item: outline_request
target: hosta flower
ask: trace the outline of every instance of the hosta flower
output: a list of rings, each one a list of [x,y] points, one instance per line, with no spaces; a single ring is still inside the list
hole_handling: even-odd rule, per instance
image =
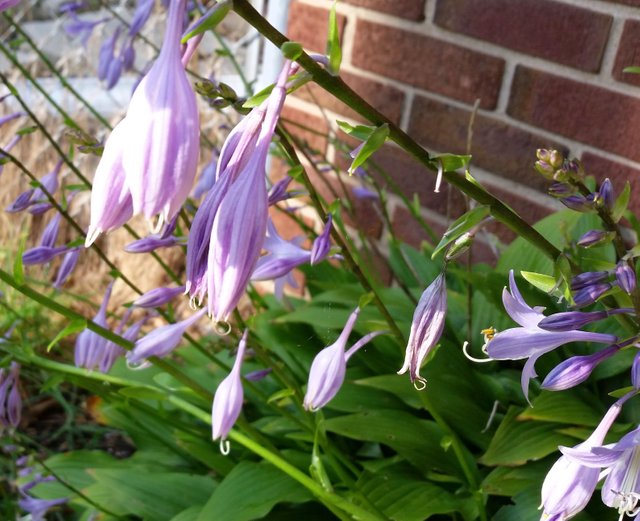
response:
[[[287,61],[268,100],[257,107],[234,128],[223,145],[218,162],[216,180],[213,187],[207,194],[194,218],[188,239],[186,271],[187,279],[186,288],[192,299],[201,300],[208,293],[208,310],[215,320],[226,320],[237,304],[247,284],[262,250],[267,224],[267,210],[268,204],[265,177],[265,165],[270,144],[286,93],[286,83],[291,67]]]
[[[375,337],[386,332],[384,331],[375,331],[363,337],[345,352],[347,342],[360,312],[360,308],[356,308],[349,317],[341,334],[334,343],[320,351],[313,360],[309,373],[308,385],[304,400],[305,409],[315,411],[324,406],[333,399],[343,384],[346,372],[346,365],[351,356]]]
[[[486,345],[488,357],[498,360],[508,359],[512,360],[528,358],[523,369],[521,380],[523,392],[528,398],[528,390],[529,380],[536,375],[534,366],[537,359],[542,355],[566,343],[580,341],[612,344],[617,341],[617,337],[609,334],[594,333],[577,330],[561,331],[549,331],[541,328],[538,324],[545,318],[542,312],[544,308],[537,307],[532,308],[525,302],[516,285],[513,270],[511,270],[509,276],[509,291],[505,288],[503,292],[503,302],[505,309],[509,315],[520,327],[511,328],[496,334]]]
[[[571,357],[557,365],[547,376],[542,384],[542,388],[555,391],[564,390],[575,386],[585,381],[591,374],[596,367],[603,361],[613,356],[620,350],[621,346],[617,345],[612,345],[602,350],[590,355],[575,356]]]
[[[424,291],[414,312],[404,363],[398,374],[403,374],[409,370],[411,382],[417,387],[424,388],[426,381],[420,374],[420,368],[426,356],[435,347],[441,336],[444,326],[447,307],[447,297],[445,275],[443,271]]]
[[[74,361],[76,366],[85,368],[89,370],[93,370],[99,367],[104,354],[108,341],[97,333],[87,328],[80,333],[76,340],[74,354]],[[107,308],[114,284],[112,281],[108,286],[99,309],[92,321],[102,327],[107,329]]]
[[[633,393],[629,393],[620,399],[610,408],[589,438],[572,449],[560,447],[563,454],[552,467],[546,477],[541,490],[543,513],[542,520],[551,521],[564,521],[570,519],[584,509],[592,495],[599,479],[599,468],[585,465],[572,456],[567,456],[569,452],[583,453],[588,451],[593,447],[601,444],[608,431],[618,415],[624,402],[631,397]]]
[[[22,399],[19,390],[19,381],[20,365],[13,361],[9,369],[0,369],[0,434],[4,428],[12,427],[16,428],[20,423],[22,412]]]
[[[172,288],[168,287],[163,287],[155,288],[145,293],[136,299],[133,303],[134,306],[144,308],[153,308],[161,306],[167,303],[184,292],[184,285]]]
[[[3,11],[16,6],[20,3],[21,0],[0,0],[0,11]]]
[[[243,358],[245,353],[248,330],[245,331],[239,344],[234,364],[229,374],[218,386],[215,393],[212,408],[212,440],[220,439],[220,446],[221,450],[224,454],[228,453],[229,446],[225,442],[229,432],[239,417],[242,408],[243,398],[243,391],[240,372]]]
[[[125,172],[127,185],[131,193],[134,213],[141,213],[149,218],[159,214],[164,221],[169,221],[176,215],[192,188],[199,156],[199,123],[195,95],[190,85],[181,61],[181,47],[180,43],[186,0],[174,0],[169,3],[167,28],[160,54],[148,73],[142,80],[133,94],[126,117],[119,125],[126,125],[127,141],[122,154],[122,163]]]

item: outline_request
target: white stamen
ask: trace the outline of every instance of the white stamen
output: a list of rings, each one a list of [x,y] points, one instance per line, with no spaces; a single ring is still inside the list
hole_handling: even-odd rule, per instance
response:
[[[464,355],[470,360],[477,363],[486,363],[494,361],[494,360],[490,358],[482,359],[474,357],[468,353],[468,348],[469,342],[465,341],[462,348],[463,352]],[[486,344],[484,344],[482,349],[485,354],[486,354],[486,352],[485,348]]]
[[[227,456],[230,452],[230,443],[229,441],[225,439],[221,439],[220,442],[220,451],[222,455]]]
[[[440,186],[442,181],[443,175],[443,167],[442,162],[443,161],[439,160],[438,171],[437,175],[436,184],[434,190],[435,194],[440,192]]]

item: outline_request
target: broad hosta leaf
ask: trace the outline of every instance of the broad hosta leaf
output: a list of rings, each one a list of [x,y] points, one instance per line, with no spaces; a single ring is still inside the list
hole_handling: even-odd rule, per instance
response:
[[[511,407],[496,432],[487,450],[480,460],[485,465],[520,465],[532,459],[538,459],[556,451],[559,445],[575,445],[575,438],[558,433],[561,425],[553,423],[517,420],[521,410]]]
[[[394,410],[377,409],[366,412],[333,418],[326,421],[325,426],[326,430],[354,439],[382,443],[392,448],[410,463],[423,471],[430,469],[436,469],[449,474],[459,474],[460,470],[453,454],[444,451],[441,445],[444,435],[442,431],[434,422],[420,419],[408,413]]]
[[[204,504],[216,484],[210,477],[173,472],[147,472],[137,468],[125,469],[103,469],[89,469],[89,473],[97,482],[82,490],[84,494],[99,504],[107,506],[112,512],[122,515],[137,515],[145,521],[167,521],[193,505]]]
[[[217,487],[203,508],[197,521],[248,521],[263,518],[278,502],[301,503],[311,499],[309,492],[290,477],[269,464],[244,461],[237,465],[234,469]]]
[[[526,465],[517,467],[499,467],[492,471],[484,480],[481,487],[484,492],[493,495],[498,495],[512,497],[528,488],[539,487],[552,464],[546,460],[539,462],[531,462]]]
[[[376,473],[365,473],[358,482],[358,488],[369,500],[391,520],[400,521],[421,521],[437,514],[445,514],[455,512],[461,512],[473,519],[475,510],[475,504],[471,498],[456,496],[434,484],[423,480],[407,465],[396,465],[384,469]]]
[[[199,515],[204,505],[197,505],[188,508],[177,515],[169,521],[197,521]]]
[[[513,497],[514,505],[510,505],[502,507],[493,518],[492,521],[539,521],[542,513],[538,509],[540,502],[540,492],[539,487],[532,487],[522,491]]]
[[[533,402],[533,407],[524,410],[518,417],[519,420],[537,420],[553,422],[558,422],[588,426],[594,426],[598,424],[603,414],[592,407],[573,393],[567,392],[559,392],[543,391]]]

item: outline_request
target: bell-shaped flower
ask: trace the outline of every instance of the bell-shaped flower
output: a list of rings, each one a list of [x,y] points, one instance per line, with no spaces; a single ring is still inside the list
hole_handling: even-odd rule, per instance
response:
[[[327,221],[323,230],[319,236],[314,241],[312,248],[310,261],[311,265],[315,265],[325,259],[329,252],[331,247],[330,234],[332,226],[332,216],[329,212],[327,216]]]
[[[320,351],[313,360],[309,373],[307,391],[304,398],[304,408],[313,412],[324,406],[335,397],[343,384],[346,372],[346,365],[351,356],[375,337],[387,331],[375,331],[364,336],[349,349],[345,352],[347,342],[360,312],[360,308],[356,308],[350,315],[341,334],[334,343]]]
[[[224,454],[228,453],[229,447],[225,442],[229,432],[239,417],[242,408],[243,398],[243,390],[240,371],[243,358],[245,353],[248,330],[245,330],[239,344],[234,364],[229,374],[218,386],[215,393],[212,406],[212,440],[220,439],[220,446],[221,450]]]
[[[560,448],[563,454],[550,469],[543,483],[541,493],[542,499],[543,515],[542,519],[558,521],[565,521],[576,515],[584,509],[595,490],[599,477],[599,469],[587,466],[573,458],[567,456],[567,450],[578,451],[588,451],[593,447],[602,443],[608,431],[618,415],[624,402],[633,395],[629,393],[620,399],[610,408],[589,438],[572,449]]]
[[[186,287],[182,286],[172,288],[168,287],[162,287],[156,288],[145,293],[136,299],[133,303],[134,306],[144,308],[153,308],[161,306],[169,302],[179,295],[183,293]]]
[[[74,361],[76,366],[85,368],[91,370],[98,368],[108,342],[105,338],[87,328],[80,333],[76,340],[74,354]],[[100,307],[97,313],[93,319],[93,322],[102,327],[107,329],[107,308],[114,284],[112,281],[107,288]]]
[[[616,354],[620,349],[621,345],[614,345],[590,355],[573,356],[557,365],[547,376],[541,385],[543,389],[555,391],[565,390],[575,386],[585,381],[591,374],[598,364]]]
[[[420,369],[424,360],[429,353],[437,344],[443,331],[447,309],[447,296],[445,275],[443,271],[425,290],[422,294],[414,312],[404,363],[398,374],[403,374],[409,370],[411,382],[418,388],[423,389],[427,381],[420,375]]]
[[[534,366],[537,359],[542,355],[566,343],[580,341],[612,344],[617,341],[617,337],[609,334],[594,333],[577,330],[563,331],[548,331],[537,326],[545,318],[540,307],[531,308],[524,300],[516,285],[513,270],[511,270],[509,276],[509,291],[505,288],[503,292],[503,303],[508,314],[520,327],[511,328],[496,334],[488,343],[486,347],[487,353],[490,358],[498,360],[508,359],[513,360],[528,358],[523,369],[521,381],[523,392],[527,398],[529,380],[536,375]]]
[[[141,363],[151,356],[160,357],[164,357],[173,351],[179,344],[185,331],[202,317],[206,313],[206,309],[201,309],[190,317],[180,322],[163,326],[155,329],[137,341],[133,349],[126,354],[127,361],[130,366],[135,366]]]
[[[163,222],[171,220],[178,212],[191,190],[196,173],[199,154],[199,122],[195,94],[188,81],[181,59],[181,38],[186,0],[174,0],[169,3],[167,28],[160,53],[154,64],[133,93],[126,117],[119,125],[124,125],[126,129],[126,143],[121,151],[127,186],[131,192],[134,214],[141,213],[150,219],[159,213]]]
[[[125,175],[122,164],[122,148],[126,146],[128,135],[124,126],[117,125],[105,143],[103,154],[95,174],[91,193],[90,218],[90,223],[86,239],[85,246],[89,247],[101,233],[105,233],[121,226],[129,220],[133,214],[132,199],[126,184]]]
[[[282,277],[298,266],[310,261],[311,256],[311,252],[299,246],[299,240],[287,241],[282,238],[278,233],[272,221],[269,219],[267,227],[267,236],[265,241],[263,247],[268,253],[260,258],[250,279],[256,281],[276,279]]]

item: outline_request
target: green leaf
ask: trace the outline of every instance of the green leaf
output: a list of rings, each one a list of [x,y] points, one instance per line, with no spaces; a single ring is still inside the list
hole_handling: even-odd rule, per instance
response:
[[[625,186],[621,194],[617,198],[614,204],[613,208],[611,212],[613,221],[617,223],[621,218],[626,210],[630,199],[631,187],[629,181],[626,181]]]
[[[263,101],[267,99],[271,93],[275,85],[271,84],[252,96],[243,103],[242,108],[253,108],[260,105]]]
[[[540,503],[540,485],[527,488],[513,497],[514,505],[503,506],[492,519],[492,521],[539,521],[541,514],[539,509]]]
[[[538,459],[557,451],[558,445],[574,445],[575,438],[558,433],[559,424],[534,421],[523,421],[519,419],[520,411],[514,407],[510,407],[505,417],[498,428],[487,450],[480,460],[483,464],[492,466],[503,465],[520,465],[532,459]]]
[[[518,420],[536,420],[588,426],[596,426],[601,418],[602,414],[587,403],[574,394],[569,392],[561,392],[543,391],[532,403],[532,407],[524,410],[518,417]]]
[[[359,167],[375,152],[384,144],[389,134],[389,127],[386,123],[375,129],[359,149],[351,165],[348,170],[348,174],[352,175],[358,167]]]
[[[434,250],[431,256],[432,260],[439,253],[449,244],[481,222],[485,217],[489,215],[489,206],[479,206],[462,215],[451,224]]]
[[[349,438],[386,444],[423,472],[428,469],[437,469],[442,472],[453,474],[460,473],[458,465],[452,454],[444,451],[439,444],[445,433],[434,422],[420,419],[409,413],[396,410],[378,409],[355,414],[332,418],[325,421],[325,427],[327,431],[336,433]]]
[[[126,387],[119,390],[119,394],[128,397],[144,400],[165,400],[168,398],[167,393],[162,391],[158,389],[154,389],[150,387],[133,386],[131,387]]]
[[[550,293],[552,289],[556,286],[556,282],[555,278],[551,276],[533,272],[525,271],[521,271],[522,277],[528,282],[535,287],[546,293]]]
[[[454,512],[462,512],[465,518],[475,518],[476,508],[472,499],[468,496],[457,496],[430,482],[424,480],[405,464],[387,467],[376,473],[365,472],[358,482],[358,489],[373,502],[375,506],[385,514],[387,519],[406,521],[421,521],[437,514],[448,514]]]
[[[340,44],[339,33],[336,11],[337,0],[334,0],[329,15],[329,25],[327,45],[327,55],[329,59],[329,71],[336,76],[339,72],[342,59],[342,53]]]
[[[628,66],[623,69],[623,72],[626,73],[640,74],[640,66]]]
[[[472,157],[471,155],[463,155],[445,154],[441,154],[443,155],[432,156],[432,159],[439,161],[442,166],[442,170],[449,172],[455,171],[461,168],[466,168],[470,161]]]
[[[181,40],[182,45],[190,39],[209,30],[213,29],[226,17],[232,6],[232,0],[221,0],[216,3],[214,7],[207,12],[204,16],[199,19],[195,28],[183,36]]]
[[[369,138],[374,131],[378,128],[374,126],[360,125],[356,125],[354,126],[344,121],[336,120],[336,122],[340,129],[347,134],[363,141]]]
[[[55,345],[62,339],[70,335],[78,333],[86,329],[87,325],[87,321],[84,319],[74,319],[61,331],[57,334],[55,338],[49,343],[46,349],[48,353],[52,348]]]
[[[283,43],[280,49],[284,57],[290,60],[295,60],[299,58],[303,53],[303,49],[302,45],[296,42],[290,41],[286,41],[288,42]]]
[[[197,521],[249,521],[262,518],[278,503],[282,502],[295,503],[302,503],[312,499],[308,491],[286,474],[267,463],[258,463],[242,461],[233,470],[216,488],[202,510]]]
[[[24,267],[22,259],[26,243],[27,236],[26,233],[23,233],[20,240],[14,261],[13,266],[13,276],[17,283],[20,285],[24,284]]]
[[[549,469],[549,464],[546,460],[541,462],[531,462],[526,465],[517,467],[499,467],[493,470],[484,480],[481,486],[483,492],[493,495],[497,495],[511,497],[528,488],[539,486]]]
[[[169,521],[197,521],[199,515],[202,509],[203,505],[197,505],[190,507],[185,510],[181,512]]]

